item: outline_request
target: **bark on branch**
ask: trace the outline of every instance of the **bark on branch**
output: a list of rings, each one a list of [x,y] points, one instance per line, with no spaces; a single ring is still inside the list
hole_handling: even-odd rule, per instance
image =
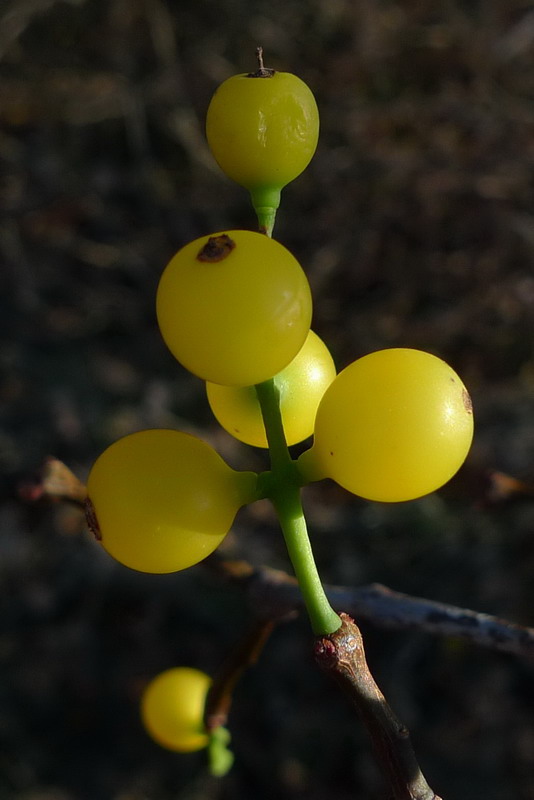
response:
[[[345,610],[360,621],[367,621],[382,627],[423,631],[436,636],[460,638],[473,644],[497,651],[509,653],[523,658],[534,659],[534,628],[518,625],[491,615],[394,591],[380,584],[358,587],[324,586],[333,608]],[[245,588],[251,605],[259,615],[265,618],[281,618],[302,606],[299,589],[295,579],[285,572],[265,567],[256,568],[245,562],[219,561],[218,557],[210,559],[206,563],[227,579],[237,582]]]
[[[494,616],[435,601],[410,596],[390,589],[379,583],[360,587],[325,586],[327,595],[334,608],[345,610],[361,621],[365,620],[382,627],[402,629],[414,629],[435,635],[461,638],[476,645],[530,659],[534,658],[534,628],[514,624]],[[296,580],[286,573],[265,567],[254,568],[249,563],[224,561],[216,554],[203,563],[225,576],[246,586],[251,603],[257,615],[266,619],[279,619],[303,606]],[[86,488],[66,465],[54,458],[48,458],[45,462],[38,476],[32,481],[27,481],[19,486],[19,496],[26,501],[34,501],[42,497],[72,502],[82,507],[86,496]],[[494,479],[499,476],[499,486],[509,488],[512,480],[495,472]],[[515,491],[534,492],[534,488],[521,484],[519,490],[514,480]]]
[[[341,613],[342,625],[339,630],[325,637],[317,637],[315,644],[315,658],[320,667],[337,682],[355,707],[371,739],[376,758],[391,786],[393,800],[441,800],[429,786],[420,768],[412,748],[409,731],[396,717],[373,678],[367,665],[361,632],[353,620],[347,614]]]

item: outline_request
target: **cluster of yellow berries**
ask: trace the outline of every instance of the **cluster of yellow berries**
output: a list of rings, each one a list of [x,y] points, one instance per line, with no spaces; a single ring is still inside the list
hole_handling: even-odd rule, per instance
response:
[[[304,170],[316,149],[319,127],[318,109],[310,89],[296,76],[263,68],[254,73],[234,76],[223,83],[211,101],[207,116],[207,137],[210,148],[223,171],[249,191],[260,222],[260,233],[243,230],[218,231],[189,242],[173,257],[163,273],[157,293],[157,320],[164,340],[177,361],[204,381],[212,412],[228,432],[245,443],[266,448],[268,444],[255,385],[273,379],[277,388],[284,431],[289,446],[314,435],[313,445],[296,462],[304,483],[328,477],[362,498],[388,502],[415,499],[440,487],[457,471],[467,455],[474,429],[470,399],[460,378],[445,362],[426,352],[403,348],[385,349],[360,358],[336,376],[335,364],[324,342],[311,330],[312,298],[306,274],[291,252],[271,236],[281,189]],[[189,434],[172,430],[146,430],[127,436],[110,446],[97,460],[89,474],[88,491],[91,523],[106,550],[121,563],[138,570],[161,573],[184,569],[204,559],[223,541],[240,507],[259,498],[257,474],[232,470],[208,444]],[[150,684],[143,697],[142,716],[148,732],[163,745],[178,750],[194,750],[207,744],[201,716],[210,679],[195,670],[180,668],[163,673]]]

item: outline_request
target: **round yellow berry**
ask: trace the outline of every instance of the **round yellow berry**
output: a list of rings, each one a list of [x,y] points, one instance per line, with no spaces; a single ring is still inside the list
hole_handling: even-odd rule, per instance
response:
[[[470,397],[460,378],[448,364],[431,354],[413,349],[394,348],[374,352],[352,363],[337,376],[325,393],[317,411],[313,447],[302,455],[299,461],[303,474],[311,479],[329,477],[354,494],[372,500],[391,502],[414,499],[438,489],[452,477],[466,458],[473,437],[473,415]]]
[[[280,411],[287,444],[291,446],[305,439],[313,433],[316,411],[323,394],[335,377],[336,373],[334,362],[325,344],[311,329],[304,345],[288,366],[273,378],[279,393]],[[234,437],[252,446],[267,448],[268,444],[261,411],[256,392],[255,387],[229,387],[207,382],[206,386],[208,399],[212,410],[219,423]]]
[[[292,254],[280,243],[260,233],[243,230],[233,230],[199,238],[188,244],[177,253],[164,271],[157,291],[157,317],[162,336],[175,358],[189,370],[205,380],[226,385],[247,386],[263,382],[282,370],[294,357],[303,345],[310,327],[312,308],[310,287],[302,268]]]
[[[198,670],[185,667],[176,667],[165,671],[156,676],[145,689],[141,699],[141,718],[146,731],[160,745],[171,750],[181,752],[191,752],[202,749],[208,745],[208,736],[203,723],[204,708],[208,691],[211,685],[211,680],[208,675]]]

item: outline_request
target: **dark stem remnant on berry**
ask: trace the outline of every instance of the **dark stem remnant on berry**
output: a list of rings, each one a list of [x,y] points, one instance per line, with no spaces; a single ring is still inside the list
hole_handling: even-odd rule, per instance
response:
[[[226,234],[220,234],[222,235],[210,237],[197,256],[197,260],[202,262],[215,263],[224,260],[236,246],[234,241]]]
[[[254,72],[248,74],[247,77],[254,78],[268,78],[272,77],[275,73],[275,69],[265,68],[263,60],[263,49],[260,45],[256,49],[256,54],[258,62],[258,70]]]
[[[84,509],[87,523],[90,531],[98,542],[102,540],[102,536],[96,514],[94,506],[91,500],[87,497],[84,502]]]
[[[349,615],[341,613],[342,626],[333,633],[316,639],[314,653],[317,664],[333,678],[348,695],[355,707],[372,740],[376,758],[390,782],[393,800],[441,800],[429,786],[420,769],[411,744],[409,731],[398,719],[390,707],[376,683],[367,665],[362,637],[358,627]]]

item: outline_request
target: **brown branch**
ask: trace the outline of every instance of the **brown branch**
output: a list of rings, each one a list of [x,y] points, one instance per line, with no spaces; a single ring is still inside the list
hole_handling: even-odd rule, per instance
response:
[[[534,628],[517,625],[494,616],[431,600],[409,596],[379,584],[360,587],[325,586],[327,595],[333,607],[345,610],[361,621],[365,620],[382,627],[423,631],[433,635],[460,638],[480,646],[526,658],[534,658]],[[246,562],[225,561],[216,553],[204,563],[227,578],[246,586],[251,604],[257,616],[265,620],[279,619],[302,607],[302,598],[295,578],[284,572],[265,567],[254,568]],[[19,484],[18,493],[25,502],[32,502],[44,498],[67,501],[82,507],[86,499],[86,488],[71,471],[58,459],[50,457],[44,463],[38,476]]]
[[[344,609],[360,621],[364,620],[386,628],[419,630],[436,636],[460,638],[473,644],[497,651],[510,653],[523,658],[534,659],[534,628],[517,625],[497,617],[452,605],[399,593],[379,584],[372,584],[354,588],[334,586],[325,587],[329,599],[335,609]],[[303,607],[297,583],[293,577],[284,572],[266,567],[255,568],[245,562],[220,561],[212,557],[206,563],[223,576],[243,586],[247,593],[251,605],[263,618],[281,617],[290,612]]]
[[[391,786],[393,800],[441,800],[429,786],[420,769],[413,750],[408,729],[397,719],[370,673],[359,628],[347,613],[341,613],[342,626],[331,635],[315,638],[315,657],[320,667],[334,679],[349,696],[370,736],[377,760]],[[333,607],[348,609],[356,616],[384,627],[413,628],[437,635],[458,637],[486,647],[530,658],[534,657],[534,629],[516,625],[489,615],[396,592],[378,584],[358,588],[324,587]],[[205,721],[209,731],[225,725],[236,684],[245,670],[256,661],[276,622],[302,608],[302,598],[296,579],[284,572],[265,567],[256,568],[246,562],[226,561],[216,553],[203,564],[245,588],[258,622],[238,646],[216,676],[206,704]],[[66,500],[81,505],[86,499],[85,488],[61,462],[49,458],[37,482],[20,488],[20,496],[29,501],[42,497]]]
[[[382,627],[423,631],[433,635],[460,638],[480,646],[526,658],[534,658],[534,628],[517,625],[494,616],[435,601],[410,596],[390,589],[378,583],[360,587],[325,586],[330,603],[336,608],[345,610],[361,621],[365,620]],[[246,586],[251,604],[257,616],[266,620],[279,619],[303,606],[296,579],[284,572],[265,567],[256,568],[246,562],[225,561],[216,553],[204,563],[224,576]],[[85,487],[63,463],[53,457],[45,461],[38,478],[19,484],[19,496],[26,501],[34,501],[40,498],[68,501],[83,507],[86,496]]]
[[[348,696],[355,707],[372,740],[375,756],[391,786],[393,800],[441,800],[429,786],[421,771],[413,750],[408,729],[399,721],[385,699],[370,672],[366,660],[362,637],[358,627],[348,615],[341,613],[342,627],[326,637],[317,637],[314,650],[316,660],[320,667],[334,679]]]
[[[226,725],[227,718],[231,705],[235,686],[246,669],[255,664],[275,625],[274,621],[259,621],[232,652],[213,679],[213,683],[207,698],[204,717],[207,730],[211,731],[218,727]]]

